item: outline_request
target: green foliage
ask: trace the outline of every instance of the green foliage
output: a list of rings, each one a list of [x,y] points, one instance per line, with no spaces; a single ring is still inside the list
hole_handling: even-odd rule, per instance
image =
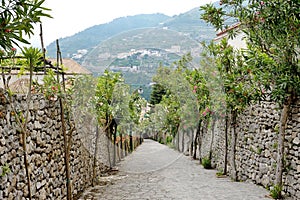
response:
[[[300,92],[300,85],[299,48],[300,36],[299,18],[296,13],[299,13],[299,0],[286,1],[282,0],[276,1],[262,1],[256,0],[254,1],[222,1],[222,7],[217,9],[210,5],[200,7],[204,12],[202,18],[213,25],[219,30],[226,28],[224,18],[233,17],[237,18],[240,23],[240,28],[246,36],[248,43],[248,50],[243,57],[245,62],[257,76],[256,80],[264,87],[266,91],[271,91],[271,97],[282,106],[289,96],[298,96]]]
[[[8,164],[7,163],[3,166],[1,166],[2,170],[2,174],[0,176],[1,177],[5,176],[6,174],[10,173],[10,169]]]
[[[254,81],[255,75],[253,74],[251,66],[244,62],[244,52],[241,50],[237,50],[228,44],[228,40],[225,38],[218,44],[211,43],[205,47],[211,54],[216,57],[216,62],[220,77],[223,83],[224,92],[226,93],[225,100],[227,109],[231,109],[229,110],[238,113],[242,111],[252,102],[260,99],[262,93],[262,89],[259,83]]]
[[[70,80],[66,80],[66,89],[68,90],[69,86],[72,91],[71,95],[72,99],[72,107],[77,109],[72,110],[74,114],[76,117],[74,118],[82,124],[87,116],[91,116],[96,117],[95,104],[95,93],[97,81],[96,78],[93,77],[89,75],[84,75],[86,76],[79,76],[70,82]],[[68,85],[71,84],[71,86]]]
[[[170,125],[170,133],[171,131],[173,138],[177,134],[178,128],[181,121],[180,108],[180,103],[177,96],[171,93],[163,97],[162,104],[166,110],[167,113],[166,118],[166,125]]]
[[[206,80],[203,73],[200,69],[194,69],[192,70],[187,70],[185,71],[186,75],[186,79],[189,81],[191,88],[192,91],[195,95],[197,99],[198,109],[200,114],[200,118],[202,119],[210,117],[209,116],[211,111],[209,107],[210,107],[210,92],[207,86],[206,81]]]
[[[222,169],[219,169],[217,173],[216,171],[216,176],[218,177],[222,177],[227,175],[224,175],[224,173]]]
[[[278,142],[274,142],[273,146],[272,144],[273,149],[277,149],[278,147]]]
[[[52,17],[44,11],[50,11],[42,6],[45,0],[31,0],[9,1],[4,0],[0,6],[0,12],[1,16],[0,21],[0,45],[6,52],[14,48],[14,45],[19,46],[20,43],[30,44],[24,37],[24,34],[30,37],[33,33],[34,28],[34,24],[41,22],[41,17]]]
[[[166,90],[163,85],[159,84],[154,84],[153,87],[152,92],[150,98],[150,104],[154,105],[160,103],[162,99],[163,96],[166,95]]]
[[[211,160],[209,158],[206,157],[202,158],[202,159],[201,163],[204,168],[207,169],[212,169]]]
[[[270,194],[273,199],[281,199],[282,197],[281,192],[282,190],[282,186],[278,185],[274,185],[271,189],[270,187]]]
[[[188,55],[183,56],[179,61],[175,62],[173,68],[160,66],[157,71],[157,75],[153,77],[153,81],[158,85],[157,88],[156,97],[158,104],[155,104],[153,116],[151,119],[152,123],[163,132],[167,131],[167,132],[171,134],[173,138],[176,136],[180,127],[188,126],[189,127],[196,127],[197,121],[199,117],[199,112],[197,106],[197,101],[196,97],[192,92],[192,87],[187,80],[185,71],[188,71],[188,65],[192,58],[189,53]]]
[[[58,82],[57,77],[54,71],[50,70],[48,70],[46,75],[44,76],[43,81],[44,83],[41,89],[47,99],[52,100],[56,100],[59,95],[61,95],[61,84]]]
[[[129,112],[131,120],[136,124],[139,124],[140,116],[141,116],[142,108],[146,106],[146,101],[140,97],[140,95],[136,89],[131,95],[131,97],[129,101]]]
[[[98,77],[95,94],[95,107],[97,114],[99,123],[103,126],[105,126],[109,124],[113,118],[112,111],[113,94],[114,94],[115,87],[118,83],[124,81],[119,73],[108,72],[110,71],[106,70],[102,76]]]
[[[173,138],[171,135],[167,135],[166,140],[167,145],[168,144],[172,144]]]
[[[217,118],[224,118],[226,109],[226,103],[225,101],[226,97],[224,92],[223,81],[221,77],[221,75],[217,67],[217,61],[216,57],[210,55],[206,48],[203,48],[202,54],[202,58],[200,63],[201,65],[200,67],[206,82],[206,85],[209,91],[210,105],[211,113],[212,117]],[[202,46],[205,46],[204,42]]]
[[[21,69],[25,70],[27,66],[27,70],[30,70],[32,68],[33,71],[39,71],[38,67],[42,66],[44,64],[42,59],[41,59],[43,55],[42,56],[42,52],[37,48],[31,47],[25,47],[22,49],[22,53],[26,60],[26,62],[21,66],[26,67]]]
[[[258,147],[257,150],[257,154],[261,155],[262,151],[262,148]]]

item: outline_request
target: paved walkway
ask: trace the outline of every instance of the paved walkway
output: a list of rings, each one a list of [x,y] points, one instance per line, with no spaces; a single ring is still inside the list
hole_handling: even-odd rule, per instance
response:
[[[205,170],[198,162],[167,147],[151,140],[145,140],[143,144],[133,153],[127,157],[120,163],[118,167],[120,171],[115,175],[103,178],[102,182],[107,185],[97,186],[90,189],[79,199],[84,200],[134,200],[265,200],[271,200],[265,197],[269,192],[261,187],[252,184],[240,182],[233,182],[228,178],[216,178],[216,170]]]

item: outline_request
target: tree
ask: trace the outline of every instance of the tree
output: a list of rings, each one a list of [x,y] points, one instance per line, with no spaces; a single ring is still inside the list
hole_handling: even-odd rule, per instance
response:
[[[231,147],[232,149],[231,154],[232,178],[237,181],[237,175],[235,160],[235,149],[237,138],[237,134],[236,130],[237,124],[237,117],[249,104],[254,102],[260,98],[261,93],[261,89],[257,83],[258,82],[253,81],[253,75],[248,65],[244,62],[243,55],[243,51],[235,49],[229,45],[227,40],[225,37],[219,44],[209,43],[211,44],[205,47],[212,55],[216,57],[216,62],[219,73],[220,74],[220,78],[223,83],[223,89],[225,94],[226,114],[225,118],[226,122],[225,133],[225,138],[227,138],[228,119],[230,117],[232,132],[231,131],[232,138]],[[226,167],[226,161],[225,164]]]
[[[134,90],[130,97],[130,99],[128,103],[130,120],[130,151],[133,151],[134,147],[133,146],[133,124],[137,130],[140,123],[140,121],[142,109],[146,107],[146,100],[141,97],[139,92],[137,91],[140,89],[135,89],[137,90]],[[140,131],[139,129],[138,131]]]
[[[110,140],[111,140],[113,136],[113,132],[116,132],[117,127],[115,127],[116,123],[116,121],[113,115],[113,105],[112,107],[114,92],[115,88],[117,84],[124,81],[122,78],[120,73],[116,73],[105,70],[104,74],[102,76],[98,77],[95,94],[95,108],[97,115],[98,122],[102,127],[108,138],[107,145],[108,155],[110,167],[112,167],[112,165],[110,157]]]
[[[151,94],[150,97],[150,104],[154,105],[160,103],[162,99],[163,95],[167,94],[166,93],[165,89],[161,84],[157,84],[157,83],[153,85],[153,89]]]
[[[185,124],[192,128],[192,129],[196,127],[198,116],[198,110],[196,107],[196,99],[194,94],[192,93],[190,84],[186,79],[185,71],[191,58],[190,54],[187,54],[178,61],[174,63],[172,67],[162,67],[158,68],[157,75],[153,77],[153,81],[157,84],[161,85],[165,93],[164,98],[170,98],[164,100],[164,102],[169,102],[171,107],[176,107],[179,109],[174,113],[166,113],[166,115],[170,114],[173,122],[171,125],[176,125],[172,128],[167,123],[164,127],[168,130],[173,130],[173,137],[177,136],[177,145],[179,145],[179,135],[176,135],[179,133],[179,129],[182,124]],[[164,106],[161,104],[163,108],[167,109],[168,107]],[[171,105],[171,101],[173,105]]]
[[[206,44],[204,43],[201,45],[204,47],[201,56],[202,58],[200,62],[200,68],[201,68],[206,81],[207,86],[209,91],[211,115],[211,138],[209,154],[209,160],[212,160],[213,146],[214,143],[215,129],[216,122],[219,120],[223,120],[225,116],[226,112],[226,106],[225,97],[224,91],[223,82],[221,78],[221,75],[218,69],[217,64],[218,63],[216,57],[212,56],[209,51],[205,48]],[[225,142],[224,157],[227,158],[227,154],[228,148],[227,142]],[[223,174],[225,175],[227,172],[227,163],[226,159],[224,160],[224,164],[225,162]],[[226,126],[224,130],[227,130]],[[228,120],[225,120],[225,124],[226,122]]]
[[[45,0],[2,0],[0,7],[0,16],[1,14],[0,23],[0,45],[5,51],[9,51],[16,46],[20,47],[20,43],[30,44],[24,37],[24,35],[29,37],[33,35],[34,24],[41,22],[41,17],[52,17],[44,11],[49,11],[51,10],[42,6]]]
[[[169,91],[165,96],[164,94],[161,104],[166,112],[165,121],[165,127],[168,129],[172,136],[172,138],[175,138],[177,135],[176,145],[176,149],[179,150],[179,134],[178,132],[181,121],[181,113],[179,97],[178,96],[173,94]],[[172,141],[175,142],[175,140]]]
[[[186,78],[190,84],[191,89],[194,94],[195,95],[197,100],[196,102],[198,109],[199,115],[198,119],[198,123],[194,144],[194,153],[193,158],[196,159],[196,147],[198,142],[199,159],[201,163],[201,150],[202,142],[204,131],[203,123],[207,124],[211,114],[210,105],[210,93],[208,89],[204,75],[201,70],[202,69],[194,69],[192,70],[187,70],[185,71],[186,75]]]
[[[291,106],[294,100],[299,96],[300,90],[299,44],[300,40],[299,11],[300,4],[298,0],[291,0],[287,1],[281,0],[262,1],[256,0],[239,1],[235,0],[221,0],[222,7],[217,8],[210,4],[200,7],[204,11],[202,18],[216,27],[217,30],[223,30],[227,28],[225,24],[226,18],[231,17],[238,19],[240,23],[240,29],[246,36],[248,44],[248,48],[247,52],[243,58],[245,63],[253,68],[253,73],[256,72],[256,78],[269,94],[271,99],[278,103],[281,110],[280,122],[278,140],[278,152],[276,172],[276,185],[282,188],[282,177],[284,165],[284,145],[285,131]],[[235,29],[229,31],[229,37],[234,37]]]

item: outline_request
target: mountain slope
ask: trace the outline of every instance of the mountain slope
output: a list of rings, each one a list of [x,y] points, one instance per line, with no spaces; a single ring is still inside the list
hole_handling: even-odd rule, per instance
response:
[[[91,27],[76,34],[72,36],[60,39],[60,47],[63,57],[67,57],[71,58],[74,54],[78,54],[78,50],[86,49],[88,53],[96,46],[102,42],[121,33],[136,29],[154,27],[163,28],[176,31],[181,32],[187,36],[197,41],[207,41],[215,37],[215,32],[212,26],[207,25],[207,23],[200,19],[200,13],[199,8],[195,8],[185,13],[171,17],[167,16],[163,14],[144,14],[132,16],[124,17],[116,19],[111,22],[106,24],[102,24]],[[56,57],[56,45],[54,41],[47,47],[48,57]],[[85,55],[78,55],[77,60],[80,64],[84,59]]]
[[[133,29],[149,27],[157,27],[161,22],[166,20],[170,18],[170,17],[163,14],[142,14],[139,15],[124,17],[116,19],[109,23],[97,25],[84,30],[72,36],[60,39],[60,47],[63,57],[72,57],[72,53],[73,54],[77,53],[77,50],[84,49],[90,50],[92,48],[97,45],[101,42],[119,33]],[[56,43],[52,42],[47,48],[48,56],[52,57],[56,57]]]
[[[160,62],[165,65],[169,66],[173,62],[177,60],[184,54],[191,52],[194,57],[199,57],[201,49],[200,44],[183,33],[171,30],[158,28],[145,28],[143,29],[137,29],[122,33],[102,42],[89,53],[85,58],[82,64],[96,74],[100,74],[108,67],[112,67],[111,63],[118,59],[127,58],[127,59],[131,58],[135,63],[140,63],[141,56],[136,57],[132,57],[134,54],[139,55],[141,54],[146,55],[156,61],[151,64],[151,68],[157,68]],[[142,65],[136,64],[133,66],[144,68],[150,64],[144,62]],[[129,64],[124,64],[121,66],[112,66],[115,67],[133,67]]]

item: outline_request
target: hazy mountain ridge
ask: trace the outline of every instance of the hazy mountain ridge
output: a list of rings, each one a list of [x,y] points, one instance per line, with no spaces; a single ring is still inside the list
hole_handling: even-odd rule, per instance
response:
[[[134,29],[149,27],[157,27],[161,22],[166,20],[170,18],[170,17],[163,14],[142,14],[139,15],[123,17],[115,19],[111,22],[104,24],[97,25],[93,26],[71,36],[63,38],[59,40],[60,46],[61,52],[62,50],[63,57],[72,57],[72,54],[76,54],[78,50],[85,49],[89,50],[96,46],[103,41],[109,38],[122,32],[127,31]],[[52,42],[47,48],[48,56],[52,57],[56,57],[56,43]]]
[[[197,41],[210,40],[215,36],[215,32],[213,28],[207,25],[204,21],[199,18],[201,13],[198,7],[187,12],[182,14],[176,15],[172,17],[162,14],[144,14],[124,17],[118,18],[108,23],[93,26],[73,35],[59,40],[60,46],[61,51],[64,57],[69,57],[71,58],[75,55],[78,62],[82,62],[84,58],[86,53],[90,52],[91,50],[102,42],[110,38],[125,32],[135,29],[147,28],[152,27],[165,28],[183,33],[187,36]],[[56,57],[56,43],[52,42],[47,48],[48,56],[52,57]],[[78,56],[78,51],[83,49],[87,50],[82,54]]]
[[[119,67],[138,67],[140,71],[144,68],[149,68],[146,61],[140,64],[139,57],[132,57],[132,55],[137,54],[146,55],[147,58],[151,57],[157,62],[152,62],[151,66],[156,69],[160,63],[169,66],[175,61],[179,59],[181,55],[191,52],[196,57],[200,56],[201,47],[198,42],[186,36],[182,33],[171,30],[159,28],[145,28],[143,29],[137,29],[122,33],[102,42],[87,55],[82,63],[86,67],[95,74],[100,74],[108,67],[118,68]],[[118,59],[124,59],[131,60],[128,65],[123,64],[122,66],[115,66],[111,64]],[[168,56],[172,54],[176,56]],[[153,49],[150,52],[149,49]],[[178,59],[172,59],[175,57]],[[136,63],[133,66],[132,63]]]

